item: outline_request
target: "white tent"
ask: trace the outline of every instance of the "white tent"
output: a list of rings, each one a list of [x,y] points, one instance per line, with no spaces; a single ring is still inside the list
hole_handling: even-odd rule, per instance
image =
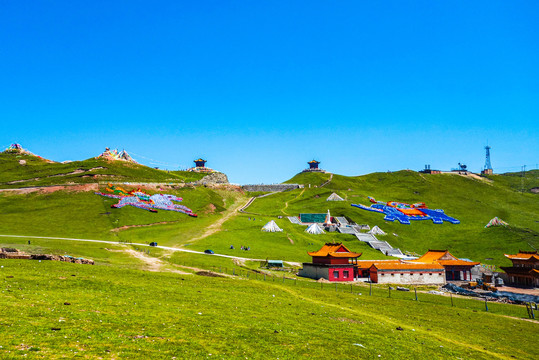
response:
[[[327,199],[326,201],[344,201],[344,199],[337,194],[336,193],[332,193]]]
[[[263,231],[270,232],[275,232],[284,231],[278,227],[274,220],[270,220],[261,230]]]
[[[367,233],[369,233],[375,235],[385,235],[387,234],[376,225]]]
[[[315,234],[315,235],[324,233],[324,230],[316,223],[314,223],[312,224],[304,231],[310,234]]]

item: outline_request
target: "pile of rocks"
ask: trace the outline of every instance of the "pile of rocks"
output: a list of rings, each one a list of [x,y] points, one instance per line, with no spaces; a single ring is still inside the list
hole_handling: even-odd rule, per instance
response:
[[[13,248],[0,248],[0,259],[16,259],[39,260],[47,260],[68,262],[80,264],[85,264],[94,265],[94,260],[81,258],[77,258],[67,255],[60,255],[38,254],[28,254],[17,249]]]

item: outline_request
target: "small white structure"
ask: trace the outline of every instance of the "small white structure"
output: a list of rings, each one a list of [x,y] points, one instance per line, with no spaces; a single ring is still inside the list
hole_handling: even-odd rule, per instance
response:
[[[374,235],[385,235],[387,234],[376,225],[367,233]]]
[[[325,233],[323,229],[320,227],[318,223],[313,223],[304,231],[307,232],[307,233],[316,235]]]
[[[344,199],[337,194],[336,193],[332,193],[327,199],[326,201],[344,201]]]
[[[268,222],[261,230],[267,232],[281,232],[284,231],[280,228],[278,226],[275,222],[276,221],[272,220]]]

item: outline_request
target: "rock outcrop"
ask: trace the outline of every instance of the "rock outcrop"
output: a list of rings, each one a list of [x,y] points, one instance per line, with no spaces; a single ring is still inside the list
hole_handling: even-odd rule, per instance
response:
[[[192,183],[192,184],[197,185],[204,185],[223,184],[228,184],[229,182],[227,177],[226,174],[219,172],[215,172],[208,175],[207,175],[201,179]]]

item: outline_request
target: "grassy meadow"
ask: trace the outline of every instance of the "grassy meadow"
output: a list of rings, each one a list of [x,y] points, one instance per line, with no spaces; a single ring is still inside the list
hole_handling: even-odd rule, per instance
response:
[[[524,306],[489,303],[487,313],[484,302],[460,297],[440,296],[425,293],[436,287],[419,287],[419,301],[415,301],[414,292],[388,291],[387,285],[370,288],[364,284],[326,284],[296,277],[297,263],[311,260],[306,251],[318,250],[325,242],[342,242],[353,251],[362,252],[362,259],[388,258],[347,234],[329,233],[316,236],[305,233],[305,227],[293,224],[285,217],[305,212],[326,212],[329,208],[333,216],[345,216],[360,224],[378,225],[389,235],[379,237],[404,250],[420,254],[430,248],[448,248],[454,255],[497,265],[508,264],[502,255],[539,246],[537,215],[539,211],[538,195],[520,189],[537,187],[537,173],[527,172],[527,177],[492,175],[487,181],[451,175],[425,175],[404,171],[390,174],[373,174],[357,177],[334,176],[323,188],[318,186],[330,179],[330,174],[299,174],[288,182],[305,184],[305,188],[257,198],[244,214],[235,211],[254,194],[208,187],[168,187],[165,192],[184,197],[182,203],[198,214],[198,219],[170,211],[150,212],[128,206],[121,209],[110,208],[117,200],[99,196],[90,191],[67,191],[19,193],[0,192],[0,234],[108,240],[111,244],[49,239],[0,237],[0,247],[14,247],[30,253],[46,253],[95,259],[95,266],[48,261],[0,260],[0,358],[71,359],[189,359],[194,358],[249,359],[343,358],[348,359],[398,358],[535,359],[539,354],[534,340],[539,333],[539,322],[528,320]],[[98,181],[76,175],[53,176],[75,170],[96,167],[101,160],[53,165],[32,157],[26,167],[13,165],[13,159],[0,154],[2,188]],[[440,208],[462,221],[460,225],[413,222],[410,226],[384,222],[381,215],[351,207],[351,203],[368,204],[367,195],[384,201],[425,202],[431,208]],[[115,179],[144,182],[188,181],[190,174],[168,172],[109,161],[106,169],[96,169]],[[258,260],[244,260],[131,245],[154,241],[167,246],[200,251],[212,248],[216,253],[253,259],[281,259],[291,263],[286,271],[260,269]],[[511,227],[484,229],[484,225],[495,215],[510,223]],[[273,219],[284,232],[266,234],[259,229]],[[346,202],[326,202],[331,192],[337,192]],[[250,246],[250,251],[239,250],[241,246]]]
[[[534,342],[530,340],[539,329],[538,323],[512,318],[525,312],[521,307],[498,304],[496,309],[486,312],[479,301],[460,299],[456,307],[451,307],[447,298],[421,293],[422,301],[416,302],[399,293],[388,299],[380,288],[370,297],[366,287],[358,287],[352,292],[335,290],[329,286],[325,289],[241,278],[225,278],[134,270],[122,267],[81,265],[46,261],[0,260],[1,288],[0,307],[0,354],[3,359],[34,358],[173,359],[194,358],[257,359],[274,358],[284,359],[305,358],[326,359],[335,357],[364,359],[375,358],[435,359],[450,358],[482,359],[507,358],[534,359],[538,353]]]

